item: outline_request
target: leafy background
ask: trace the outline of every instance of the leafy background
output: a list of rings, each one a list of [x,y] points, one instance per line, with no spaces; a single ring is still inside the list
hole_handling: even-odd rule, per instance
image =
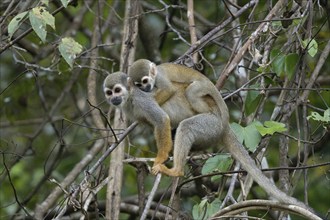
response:
[[[325,216],[329,210],[330,198],[329,170],[330,152],[329,118],[330,92],[329,56],[322,57],[325,61],[315,79],[313,74],[329,41],[329,22],[330,6],[321,1],[288,1],[279,8],[270,23],[264,20],[275,5],[275,1],[261,1],[247,9],[234,20],[230,20],[232,14],[247,4],[256,1],[220,1],[212,0],[194,1],[195,30],[198,39],[205,39],[208,33],[214,33],[197,48],[198,58],[192,58],[191,43],[186,1],[175,0],[157,1],[140,1],[139,30],[134,59],[147,58],[157,63],[168,62],[182,63],[198,69],[207,76],[220,88],[230,110],[232,127],[240,140],[255,157],[264,146],[267,150],[265,155],[270,168],[316,166],[301,170],[279,171],[275,169],[272,173],[275,180],[282,189],[292,192],[293,196],[309,203],[317,212]],[[105,127],[109,106],[103,101],[102,80],[110,73],[120,69],[124,35],[125,9],[132,1],[113,0],[89,1],[51,1],[13,0],[0,3],[1,18],[0,69],[0,123],[1,127],[0,138],[1,168],[0,183],[0,219],[33,218],[38,207],[63,180],[72,176],[72,181],[62,189],[55,203],[44,212],[54,211],[48,218],[67,204],[76,208],[68,210],[64,215],[74,219],[83,216],[79,205],[82,201],[73,199],[72,194],[82,180],[87,178],[91,188],[101,186],[94,200],[98,209],[97,214],[101,219],[105,216],[106,186],[101,182],[107,175],[109,164],[108,157],[97,171],[91,174],[84,173],[95,164],[107,147],[104,143],[88,163],[79,169],[75,178],[72,173],[87,157],[100,142],[106,143],[112,132],[106,134],[97,125],[92,115],[96,112],[103,112],[102,122]],[[183,185],[180,199],[182,216],[197,219],[207,218],[223,206],[231,176],[215,175],[190,184]],[[140,214],[132,209],[139,206],[136,199],[141,190],[138,181],[142,168],[133,163],[125,163],[121,199],[120,219],[134,218]],[[234,168],[232,160],[221,147],[212,151],[216,156],[209,159],[201,157],[187,166],[185,179],[215,171],[227,172]],[[130,136],[130,145],[125,148],[126,155],[143,158],[155,156],[156,150],[151,132],[139,126]],[[225,79],[219,80],[226,72],[237,53],[253,34],[260,24],[267,24],[245,52],[241,60]],[[163,177],[156,197],[161,205],[168,205],[168,191],[172,183],[172,178]],[[150,192],[154,182],[154,176],[145,174],[143,182],[145,192]],[[265,198],[264,192],[254,186],[248,198]],[[241,191],[237,186],[232,195],[236,198]],[[306,100],[300,100],[305,91],[309,92]],[[263,216],[267,213],[255,212],[253,216]],[[113,126],[117,135],[124,131]],[[218,32],[211,32],[228,21]],[[92,43],[96,31],[100,38]],[[151,209],[162,212],[158,205]],[[311,87],[307,87],[310,81],[314,82]],[[109,122],[113,120],[111,112]],[[277,218],[269,214],[269,218]]]

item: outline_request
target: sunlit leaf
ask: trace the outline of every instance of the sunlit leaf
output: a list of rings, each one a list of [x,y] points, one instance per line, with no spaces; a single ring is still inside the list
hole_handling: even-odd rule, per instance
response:
[[[69,38],[63,38],[59,46],[59,50],[61,54],[65,60],[69,65],[72,69],[73,66],[73,63],[77,55],[82,52],[82,46],[78,43],[72,38],[68,37]]]
[[[322,116],[317,112],[312,112],[310,116],[307,117],[308,121],[310,119],[317,121],[328,123],[330,123],[330,108],[326,110],[325,111],[323,116]]]
[[[28,12],[26,11],[27,12],[23,12],[17,15],[12,19],[8,25],[8,30],[9,38],[12,38],[13,35],[17,30],[22,23],[24,19]]]
[[[302,40],[303,48],[306,49],[308,45],[308,54],[312,57],[314,57],[318,51],[318,45],[316,41],[314,40],[316,39],[308,40],[310,39],[307,39],[303,41]]]
[[[66,8],[68,6],[69,0],[61,0],[62,5]]]
[[[269,135],[267,134],[272,135],[276,132],[282,132],[287,131],[287,128],[286,128],[284,123],[282,123],[274,121],[266,121],[265,120],[264,125],[257,125],[256,128],[260,133],[262,136]]]

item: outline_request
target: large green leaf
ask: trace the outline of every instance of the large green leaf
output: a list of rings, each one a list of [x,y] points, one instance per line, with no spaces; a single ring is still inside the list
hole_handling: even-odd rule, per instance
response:
[[[13,35],[17,30],[22,23],[24,19],[28,12],[26,11],[27,12],[23,12],[17,15],[12,19],[8,25],[8,30],[9,38],[12,38]]]
[[[244,127],[236,123],[232,123],[231,126],[231,127],[240,143],[244,144],[247,149],[252,152],[254,152],[258,145],[261,139],[260,133],[258,131],[256,127],[262,125],[259,121],[255,121],[248,125],[249,126]]]
[[[72,69],[73,66],[73,63],[77,55],[82,52],[82,46],[73,39],[73,38],[68,37],[62,39],[60,44],[59,46],[59,50],[61,54],[65,60],[69,65]]]

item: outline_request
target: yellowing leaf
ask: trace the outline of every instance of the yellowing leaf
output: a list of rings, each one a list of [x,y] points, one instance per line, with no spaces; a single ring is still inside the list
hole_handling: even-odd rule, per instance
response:
[[[73,39],[73,38],[68,37],[62,39],[60,44],[59,46],[59,50],[61,54],[65,60],[69,65],[72,69],[74,60],[78,54],[82,52],[82,46]]]
[[[40,39],[44,42],[45,42],[47,33],[46,30],[46,26],[45,22],[36,16],[33,12],[33,10],[29,12],[29,19],[32,27],[35,32]]]
[[[41,7],[36,7],[31,10],[29,14],[29,18],[31,25],[33,29],[41,40],[44,42],[45,42],[47,33],[46,29],[46,25],[48,25],[55,29],[55,18],[47,11],[45,7],[39,6]]]

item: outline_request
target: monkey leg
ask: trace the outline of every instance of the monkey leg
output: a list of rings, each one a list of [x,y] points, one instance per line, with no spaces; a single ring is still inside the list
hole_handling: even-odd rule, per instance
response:
[[[208,148],[210,144],[216,145],[219,140],[220,142],[222,127],[221,121],[216,115],[209,113],[205,113],[203,114],[199,114],[190,118],[183,120],[179,125],[176,133],[174,145],[173,160],[173,168],[169,169],[164,165],[159,166],[152,171],[164,173],[169,176],[180,176],[184,175],[184,166],[188,155],[192,146],[200,148]]]
[[[172,150],[172,144],[171,131],[170,120],[168,116],[166,115],[163,119],[161,124],[155,126],[154,133],[156,141],[158,151],[154,163],[153,168],[163,163],[168,159],[170,151]]]

